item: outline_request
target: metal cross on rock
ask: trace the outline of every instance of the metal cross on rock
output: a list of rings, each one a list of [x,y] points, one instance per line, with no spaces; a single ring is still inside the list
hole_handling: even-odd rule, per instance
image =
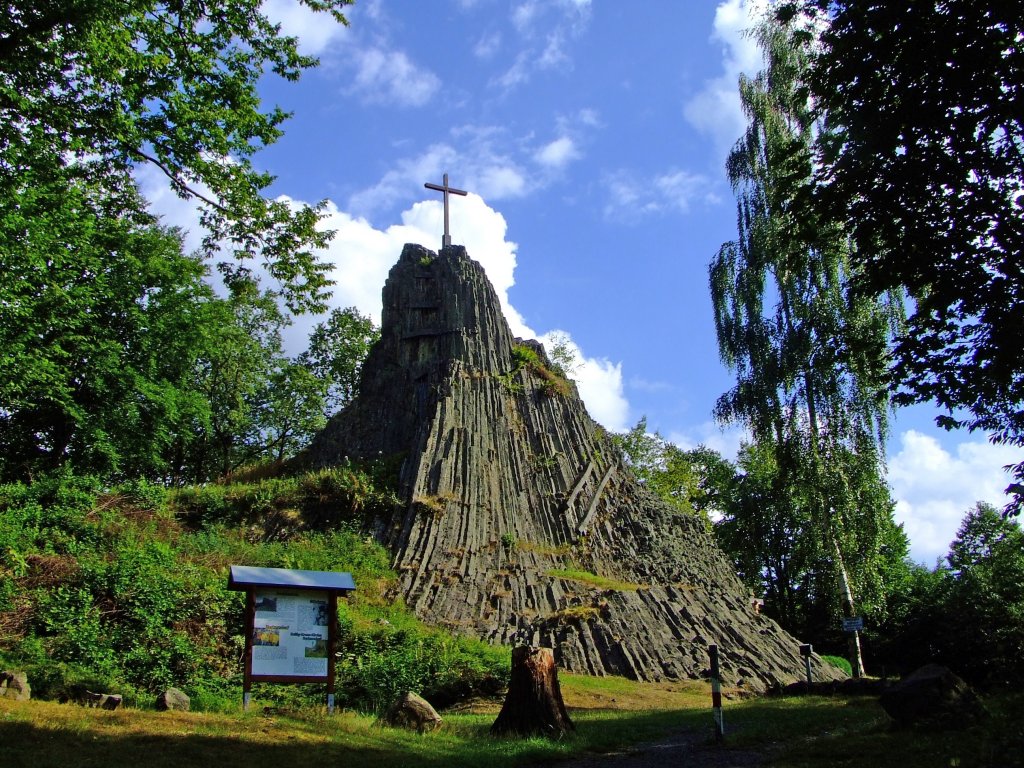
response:
[[[425,183],[425,187],[432,190],[443,192],[444,230],[442,241],[442,248],[452,245],[449,230],[449,195],[454,194],[464,196],[468,194],[466,191],[453,188],[449,186],[447,172],[443,176],[443,185],[438,185],[430,183]]]

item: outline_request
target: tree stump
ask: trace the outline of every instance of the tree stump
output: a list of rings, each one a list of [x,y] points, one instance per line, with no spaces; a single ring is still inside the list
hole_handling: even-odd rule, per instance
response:
[[[539,735],[558,738],[575,728],[568,715],[562,698],[552,649],[526,646],[513,648],[509,688],[501,711],[491,728],[491,733],[495,735],[513,735],[526,737]]]

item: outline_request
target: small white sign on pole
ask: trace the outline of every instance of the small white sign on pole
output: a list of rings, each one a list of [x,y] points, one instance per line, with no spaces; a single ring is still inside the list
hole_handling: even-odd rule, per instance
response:
[[[842,626],[844,631],[849,633],[861,631],[863,628],[863,617],[855,617],[851,618],[844,618]]]

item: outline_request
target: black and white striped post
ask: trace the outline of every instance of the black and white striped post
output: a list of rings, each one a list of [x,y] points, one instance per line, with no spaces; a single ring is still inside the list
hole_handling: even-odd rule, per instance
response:
[[[721,684],[718,647],[715,643],[708,646],[710,659],[713,713],[715,725],[715,741],[721,743],[724,739],[724,724],[722,707]]]

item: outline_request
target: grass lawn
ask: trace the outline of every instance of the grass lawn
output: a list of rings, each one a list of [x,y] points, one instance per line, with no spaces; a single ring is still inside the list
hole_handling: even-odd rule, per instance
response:
[[[458,712],[445,713],[441,729],[424,735],[379,726],[373,717],[346,712],[329,717],[318,711],[266,714],[257,706],[238,714],[166,713],[133,709],[110,712],[40,701],[21,703],[0,699],[0,766],[30,768],[144,765],[148,768],[203,766],[223,768],[263,765],[279,768],[344,765],[348,768],[404,766],[459,768],[473,766],[495,768],[561,760],[581,752],[600,752],[633,742],[651,740],[680,729],[711,735],[710,694],[705,683],[641,684],[615,678],[593,678],[561,674],[563,693],[578,731],[561,741],[494,739],[487,734],[501,701],[479,702]],[[1021,765],[1023,699],[1020,695],[996,701],[991,723],[959,732],[926,733],[893,731],[874,699],[864,698],[775,698],[725,702],[726,746],[765,752],[768,765],[783,768],[841,766],[955,767]]]

